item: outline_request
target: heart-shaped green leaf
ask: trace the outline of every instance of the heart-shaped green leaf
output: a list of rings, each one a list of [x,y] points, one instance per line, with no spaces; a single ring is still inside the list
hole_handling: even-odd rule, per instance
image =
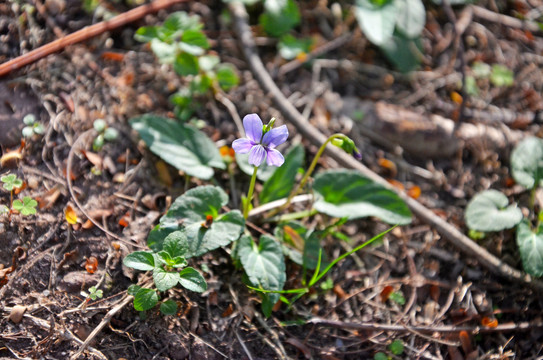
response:
[[[123,263],[125,266],[133,268],[137,270],[145,271],[149,271],[155,269],[155,262],[153,254],[148,252],[141,251],[137,251],[128,255],[124,258]]]
[[[286,279],[285,264],[281,245],[270,236],[262,235],[257,246],[250,236],[243,236],[238,243],[238,255],[244,269],[252,285],[256,287],[260,287],[265,290],[273,290],[278,291],[282,290]],[[270,302],[273,304],[278,300],[280,295],[276,293],[269,293]]]
[[[508,206],[509,202],[506,196],[502,193],[496,190],[491,189],[479,193],[473,197],[466,207],[465,216],[465,220],[467,225],[470,229],[484,232],[497,231],[512,228],[518,224],[522,220],[523,216],[521,210],[514,205]]]
[[[158,302],[159,298],[157,293],[155,290],[146,288],[140,288],[137,292],[134,298],[134,306],[135,310],[140,311],[145,311],[150,309],[154,307]]]
[[[539,277],[543,276],[543,226],[540,225],[536,232],[533,232],[527,219],[518,224],[516,238],[519,249],[524,270],[529,274],[533,276]]]
[[[313,207],[318,211],[334,217],[353,219],[374,216],[389,224],[406,224],[411,222],[411,212],[403,200],[393,192],[363,176],[356,171],[340,169],[326,171],[318,174],[315,178],[313,188],[317,197]]]
[[[179,274],[179,284],[185,288],[192,291],[196,292],[201,293],[207,290],[207,283],[203,277],[198,271],[191,267],[184,268]]]
[[[37,201],[27,196],[25,196],[22,201],[18,199],[14,201],[13,202],[13,209],[14,209],[20,212],[24,216],[36,214],[36,211]]]
[[[302,167],[304,159],[304,149],[302,145],[297,145],[289,149],[285,156],[285,162],[281,167],[277,168],[273,174],[264,184],[262,191],[259,196],[260,200],[262,204],[275,200],[287,197],[291,191],[295,183],[295,178],[300,167]]]
[[[163,249],[170,254],[172,258],[181,257],[185,256],[185,255],[189,250],[189,246],[187,238],[185,233],[177,231],[172,234],[171,236],[167,236],[164,240]]]
[[[177,198],[171,206],[165,216],[161,219],[161,223],[166,222],[166,220],[175,219],[175,221],[182,219],[186,223],[193,223],[205,220],[207,215],[217,218],[221,208],[228,203],[228,195],[219,187],[207,185],[209,186],[199,186],[189,190]]]
[[[165,315],[175,315],[177,312],[177,303],[174,301],[170,299],[161,303],[160,308],[160,312]]]
[[[138,131],[141,137],[149,147],[151,151],[176,168],[183,171],[188,175],[207,180],[213,176],[214,172],[212,167],[224,169],[225,165],[219,152],[214,143],[202,132],[190,125],[178,123],[169,119],[154,115],[148,114],[135,118],[130,120],[131,127]]]
[[[418,37],[421,33],[425,25],[426,17],[426,13],[424,5],[421,0],[404,0],[396,2],[397,10],[397,20],[396,25],[399,31],[400,31],[407,37],[412,39]]]
[[[375,45],[381,45],[388,41],[393,34],[396,23],[397,9],[395,1],[387,1],[381,5],[377,5],[374,1],[368,0],[356,0],[354,9],[354,13],[358,23],[366,37]]]
[[[543,177],[543,140],[535,137],[528,137],[522,141],[516,146],[511,154],[511,168],[513,177],[517,183],[529,189],[541,184]]]
[[[165,270],[161,268],[155,268],[153,272],[153,279],[157,290],[162,291],[166,291],[174,287],[178,283],[179,279],[179,272],[170,272]]]

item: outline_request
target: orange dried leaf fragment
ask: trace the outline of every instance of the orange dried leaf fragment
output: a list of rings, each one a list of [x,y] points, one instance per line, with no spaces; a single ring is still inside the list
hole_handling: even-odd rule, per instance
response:
[[[85,266],[86,271],[91,274],[94,274],[96,271],[98,267],[98,261],[96,257],[92,256],[88,258],[87,258]]]
[[[71,225],[73,225],[77,224],[78,220],[77,214],[76,213],[72,206],[68,204],[65,210],[65,218],[67,222]]]

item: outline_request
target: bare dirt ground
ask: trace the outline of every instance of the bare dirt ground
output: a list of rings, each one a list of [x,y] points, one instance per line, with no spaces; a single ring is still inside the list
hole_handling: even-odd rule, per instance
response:
[[[172,11],[183,10],[200,15],[214,52],[237,67],[242,82],[227,95],[241,115],[256,111],[264,120],[274,116],[289,126],[292,139],[302,137],[254,77],[231,25],[221,16],[229,8],[218,0],[179,4],[55,53],[0,79],[0,141],[2,156],[19,147],[23,116],[32,112],[45,127],[45,134],[27,139],[18,160],[3,164],[0,174],[15,173],[27,184],[22,193],[40,201],[36,216],[0,215],[0,358],[69,359],[112,309],[118,310],[92,340],[80,358],[99,359],[271,359],[275,358],[367,359],[386,349],[393,339],[401,339],[406,350],[395,359],[535,359],[542,356],[541,296],[535,287],[496,273],[475,255],[457,248],[434,227],[416,217],[411,225],[396,228],[383,243],[343,260],[330,274],[332,290],[317,290],[299,300],[290,311],[279,305],[268,320],[260,312],[260,298],[243,284],[241,271],[232,266],[227,252],[220,249],[192,261],[196,268],[206,267],[205,277],[210,289],[202,295],[177,289],[170,290],[180,306],[177,316],[164,316],[153,310],[140,315],[126,299],[126,289],[139,275],[122,266],[122,260],[129,252],[146,247],[146,237],[171,200],[184,192],[185,180],[172,168],[166,169],[172,180],[168,185],[155,166],[159,159],[151,154],[126,122],[130,117],[150,112],[173,116],[168,98],[183,81],[168,66],[161,66],[148,48],[132,39],[137,27],[159,23]],[[290,69],[276,53],[275,43],[254,26],[260,56],[279,89],[322,134],[345,132],[355,139],[363,155],[362,163],[374,172],[402,187],[437,216],[467,234],[463,213],[468,200],[481,189],[496,188],[527,202],[529,195],[511,181],[508,158],[513,144],[526,136],[540,134],[543,49],[541,33],[481,12],[480,7],[512,18],[543,6],[542,2],[506,2],[490,1],[453,9],[453,19],[439,6],[428,2],[422,69],[407,76],[394,71],[387,61],[365,38],[351,18],[340,24],[332,22],[328,3],[320,1],[300,2],[303,21],[297,32],[324,46],[342,34],[350,34],[340,46],[320,55],[317,61]],[[34,1],[37,10],[31,16],[23,10],[24,0],[0,3],[0,64],[100,20],[75,0]],[[498,88],[482,82],[478,98],[465,95],[461,105],[453,95],[474,60],[503,64],[514,71],[514,85]],[[210,97],[196,115],[205,121],[204,131],[220,145],[229,145],[239,134],[225,105]],[[386,224],[370,219],[347,222],[343,230],[352,239],[349,244],[330,239],[323,245],[331,258],[388,228]],[[503,231],[479,240],[477,244],[511,267],[522,269],[513,231]],[[93,121],[100,117],[122,134],[116,142],[107,142],[96,158],[82,155],[91,148]],[[105,298],[88,302],[82,292],[98,283]],[[290,263],[286,288],[295,287],[301,269]],[[66,206],[74,208],[81,223],[74,227],[66,223]],[[247,191],[248,178],[236,169],[237,194]],[[101,2],[114,13],[126,12],[130,6],[112,1]],[[405,295],[403,305],[385,298],[390,289]],[[318,148],[307,139],[302,138],[310,161]],[[352,110],[361,108],[369,115],[362,121],[352,120]],[[228,190],[228,174],[217,173],[215,182]],[[319,168],[340,167],[332,157],[324,157]],[[1,190],[0,203],[9,203],[10,192]],[[23,306],[25,315],[16,322],[12,317]],[[102,173],[90,171],[99,161]],[[102,229],[87,223],[89,215]],[[309,221],[323,224],[320,215]],[[449,121],[458,132],[448,129]]]

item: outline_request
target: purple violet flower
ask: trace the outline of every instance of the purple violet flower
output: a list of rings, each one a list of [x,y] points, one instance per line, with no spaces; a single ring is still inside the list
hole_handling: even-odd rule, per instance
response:
[[[275,147],[285,142],[289,135],[286,125],[271,129],[269,127],[270,123],[264,129],[262,121],[257,114],[248,114],[243,119],[243,124],[246,134],[246,138],[237,139],[232,143],[232,147],[237,153],[244,154],[249,153],[249,164],[259,167],[265,159],[269,166],[281,166],[284,162],[284,157]]]

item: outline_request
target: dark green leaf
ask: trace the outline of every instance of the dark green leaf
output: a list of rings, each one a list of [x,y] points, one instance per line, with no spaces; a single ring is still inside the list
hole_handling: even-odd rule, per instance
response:
[[[141,286],[134,284],[133,284],[128,287],[127,292],[130,295],[135,296],[137,293],[141,288]]]
[[[196,292],[201,293],[207,290],[207,283],[203,277],[198,271],[191,267],[184,268],[179,274],[179,284],[185,288],[192,291]]]
[[[520,253],[524,270],[529,274],[533,276],[539,277],[543,276],[543,226],[540,225],[536,232],[532,231],[528,220],[524,220],[517,226],[516,240]]]
[[[185,232],[177,231],[167,236],[164,240],[163,249],[169,253],[172,258],[181,257],[185,256],[185,255],[189,250],[189,246],[187,238]]]
[[[151,151],[160,156],[163,160],[189,175],[204,179],[208,179],[212,177],[214,173],[212,167],[224,169],[225,165],[219,152],[214,143],[203,133],[191,125],[185,124],[180,124],[169,119],[149,114],[139,117],[131,119],[130,123],[133,128],[138,131],[141,137],[149,147]]]
[[[148,236],[147,240],[147,244],[153,251],[157,252],[163,249],[163,243],[166,237],[170,234],[179,228],[176,226],[172,228],[162,227],[160,225],[156,225],[151,231]]]
[[[165,315],[175,315],[177,312],[177,303],[174,301],[170,299],[161,303],[160,308],[161,313]]]
[[[145,27],[140,27],[136,32],[134,36],[135,39],[140,42],[149,42],[154,39],[158,38],[158,34],[157,27],[155,26],[143,26]]]
[[[174,65],[174,69],[177,74],[181,76],[197,75],[199,71],[198,61],[197,57],[187,52],[182,52],[177,55],[175,59]]]
[[[244,269],[252,285],[266,290],[282,290],[286,279],[285,266],[283,254],[280,244],[271,237],[264,235],[260,237],[259,246],[257,246],[250,236],[243,236],[238,243],[238,254]],[[280,295],[276,293],[268,293],[268,300],[273,304],[278,301]]]
[[[204,75],[200,74],[196,76],[195,76],[193,80],[191,81],[190,86],[191,91],[194,93],[204,94],[208,92],[212,85],[212,81],[208,75]]]
[[[188,224],[199,223],[205,220],[207,215],[211,215],[214,219],[218,216],[220,209],[228,203],[228,196],[221,187],[207,185],[197,187],[189,190],[177,198],[171,206],[165,216],[161,219],[161,223],[172,220],[177,222],[180,218]]]
[[[397,11],[396,1],[389,1],[381,5],[377,5],[369,0],[356,0],[354,9],[354,13],[360,27],[368,39],[374,44],[379,46],[384,44],[392,37],[396,23]]]
[[[207,38],[201,30],[186,30],[183,34],[181,38],[180,48],[181,50],[196,56],[204,55],[204,49],[209,49],[209,44]]]
[[[233,65],[229,64],[222,64],[217,67],[216,74],[217,80],[220,86],[224,91],[228,91],[239,84],[239,78]]]
[[[260,20],[259,20],[265,32],[272,36],[278,37],[288,32],[297,25],[300,23],[300,13],[296,2],[292,0],[265,0],[264,6],[265,8],[265,13],[261,15]]]
[[[291,148],[285,155],[285,163],[275,171],[271,177],[265,182],[262,191],[259,196],[261,204],[267,203],[279,199],[283,198],[288,196],[295,184],[295,179],[299,168],[302,167],[304,160],[304,150],[303,146],[299,144]]]
[[[414,39],[419,36],[424,28],[426,19],[426,13],[423,2],[420,0],[404,0],[396,2],[397,10],[396,27],[408,38]]]
[[[383,352],[379,352],[374,355],[374,360],[389,360],[388,356],[384,353]]]
[[[402,354],[404,350],[404,345],[402,341],[398,339],[395,339],[388,347],[389,349],[392,353],[393,354],[398,356]]]
[[[155,268],[153,272],[153,279],[156,287],[158,291],[166,291],[174,287],[178,283],[179,279],[179,272],[168,272],[161,268]]]
[[[202,28],[199,16],[195,15],[189,15],[183,11],[178,11],[180,12],[175,12],[169,15],[163,24],[163,27],[173,33],[178,34],[184,31],[189,30],[198,30]]]
[[[134,298],[134,306],[135,310],[140,311],[144,311],[148,310],[152,308],[157,304],[159,299],[156,291],[152,289],[140,288],[136,294]]]
[[[511,154],[511,168],[513,177],[517,183],[529,189],[542,184],[543,176],[543,140],[535,137],[529,137],[519,142]]]
[[[518,224],[522,219],[523,215],[520,209],[514,205],[508,206],[509,202],[506,196],[502,193],[496,190],[490,189],[477,194],[473,198],[467,205],[465,213],[465,219],[467,226],[471,229],[485,232],[496,231],[512,228]]]
[[[141,251],[137,251],[128,255],[124,258],[123,263],[125,266],[133,268],[137,270],[145,271],[149,271],[155,269],[155,263],[153,255],[152,253]]]
[[[405,203],[398,195],[393,192],[363,176],[358,171],[341,170],[331,170],[320,173],[315,178],[313,188],[316,194],[316,200],[314,207],[316,210],[334,217],[346,217],[353,219],[370,216],[374,216],[389,224],[406,224],[411,222],[411,212]]]
[[[391,63],[399,70],[404,73],[416,70],[419,66],[423,57],[422,48],[422,44],[420,38],[413,39],[409,39],[398,33],[394,33],[386,42],[380,45],[380,48]]]

